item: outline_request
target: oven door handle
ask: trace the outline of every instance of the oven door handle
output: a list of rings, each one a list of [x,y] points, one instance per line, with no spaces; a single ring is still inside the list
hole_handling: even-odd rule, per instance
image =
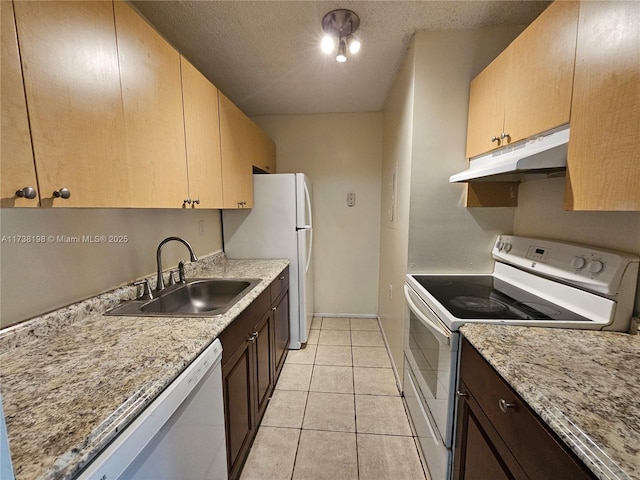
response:
[[[451,340],[451,335],[441,327],[435,324],[433,320],[426,316],[415,303],[412,298],[412,291],[405,283],[404,288],[405,297],[411,311],[416,315],[423,325],[431,331],[435,335],[439,342],[447,346],[450,346]]]

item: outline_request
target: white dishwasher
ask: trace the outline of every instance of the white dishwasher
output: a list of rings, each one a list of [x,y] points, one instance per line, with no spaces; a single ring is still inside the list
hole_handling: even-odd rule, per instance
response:
[[[227,480],[227,466],[221,368],[222,345],[217,339],[181,374],[107,447],[100,453],[77,478],[81,479],[102,480],[128,479],[145,480]]]

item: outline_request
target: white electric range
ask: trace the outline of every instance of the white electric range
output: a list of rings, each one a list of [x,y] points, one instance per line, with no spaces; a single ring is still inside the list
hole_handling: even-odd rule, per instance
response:
[[[405,334],[403,390],[411,418],[414,424],[432,480],[447,480],[451,478],[455,411],[455,392],[458,372],[459,328],[467,322],[602,330],[627,331],[633,311],[640,259],[634,255],[549,240],[503,235],[496,240],[492,252],[495,263],[492,274],[407,274],[404,290],[407,307]]]

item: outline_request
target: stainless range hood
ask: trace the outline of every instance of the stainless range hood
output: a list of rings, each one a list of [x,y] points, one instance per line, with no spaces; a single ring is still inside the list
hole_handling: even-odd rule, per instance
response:
[[[541,173],[546,174],[566,169],[569,134],[569,125],[563,127],[529,139],[494,151],[470,160],[468,169],[451,176],[449,182],[470,182],[484,180],[503,180],[510,181],[514,180],[514,175],[518,176]]]

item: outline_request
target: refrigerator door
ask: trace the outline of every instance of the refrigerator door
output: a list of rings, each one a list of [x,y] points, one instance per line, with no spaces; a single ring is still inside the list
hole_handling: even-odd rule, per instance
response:
[[[299,302],[300,313],[299,336],[300,343],[306,343],[313,318],[314,306],[314,298],[313,291],[314,287],[312,255],[313,251],[312,190],[310,180],[303,174],[296,174],[297,220],[298,244],[298,254]],[[293,345],[292,348],[300,348]]]

